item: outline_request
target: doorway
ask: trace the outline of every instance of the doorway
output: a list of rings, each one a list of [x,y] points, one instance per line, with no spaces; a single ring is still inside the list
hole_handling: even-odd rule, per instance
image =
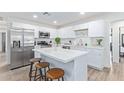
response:
[[[6,64],[7,63],[6,60],[7,62],[6,57],[7,59],[6,54],[6,32],[0,32],[0,66],[2,66]]]
[[[113,29],[111,28],[109,37],[110,39],[109,38],[110,42],[110,58],[112,63],[113,61]]]
[[[119,30],[119,62],[123,62],[124,60],[124,27],[120,27]]]

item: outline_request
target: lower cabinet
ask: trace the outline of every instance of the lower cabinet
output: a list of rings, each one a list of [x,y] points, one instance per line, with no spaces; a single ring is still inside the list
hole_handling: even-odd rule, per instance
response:
[[[102,70],[104,67],[104,49],[88,48],[75,48],[75,50],[88,51],[87,60],[88,66],[95,69],[100,70]]]
[[[34,52],[34,57],[37,58],[41,58],[41,57],[40,53],[36,52]]]
[[[88,58],[88,64],[89,66],[99,70],[102,70],[104,66],[104,57],[103,53],[104,53],[102,49],[91,49],[87,52],[89,52],[87,56]]]

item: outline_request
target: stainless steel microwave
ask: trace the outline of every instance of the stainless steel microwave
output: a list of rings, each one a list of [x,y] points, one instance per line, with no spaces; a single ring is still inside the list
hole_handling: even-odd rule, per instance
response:
[[[50,33],[48,32],[43,32],[39,31],[39,38],[50,38]]]

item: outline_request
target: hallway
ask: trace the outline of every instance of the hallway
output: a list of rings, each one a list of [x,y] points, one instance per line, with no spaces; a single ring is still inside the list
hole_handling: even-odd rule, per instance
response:
[[[0,67],[4,65],[6,65],[6,60],[7,62],[6,58],[6,54],[1,52],[0,53]]]

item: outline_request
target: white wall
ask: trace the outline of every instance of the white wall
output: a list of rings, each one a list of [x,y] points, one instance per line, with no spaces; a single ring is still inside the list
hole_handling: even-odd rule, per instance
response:
[[[0,21],[0,52],[2,52],[2,32],[6,32],[6,22],[4,21]]]
[[[117,21],[119,22],[115,22],[112,24],[113,34],[113,61],[117,63],[119,62],[119,28],[123,26],[124,26],[124,21]]]
[[[110,37],[109,39],[110,33],[110,29],[111,31],[110,24],[106,22],[105,29],[105,34],[104,32],[105,36],[104,41],[104,47],[105,48],[104,51],[105,49],[104,54],[105,59],[104,57],[105,62],[104,66],[106,67],[110,67],[111,65],[111,60],[110,56],[111,58],[110,53],[110,39],[109,41]]]
[[[2,52],[2,33],[0,31],[0,52]]]

